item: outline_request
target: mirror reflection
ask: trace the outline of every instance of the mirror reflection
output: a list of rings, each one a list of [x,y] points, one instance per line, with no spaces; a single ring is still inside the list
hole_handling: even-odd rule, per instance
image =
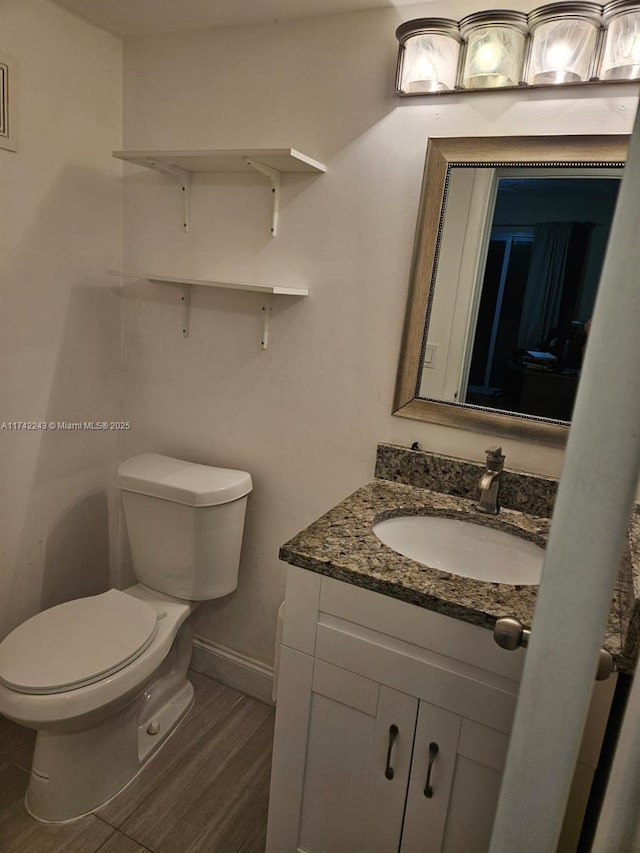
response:
[[[586,136],[433,138],[428,142],[405,323],[395,396],[394,415],[559,446],[565,443],[628,145],[628,136]]]
[[[457,166],[451,170],[432,305],[426,333],[420,397],[435,398],[569,422],[620,182],[621,169],[466,169]],[[465,239],[460,240],[460,224],[466,208]],[[444,317],[450,311],[469,317],[463,326],[460,316]],[[472,276],[474,255],[480,260]],[[446,290],[455,289],[455,301]],[[484,207],[492,208],[483,218]]]

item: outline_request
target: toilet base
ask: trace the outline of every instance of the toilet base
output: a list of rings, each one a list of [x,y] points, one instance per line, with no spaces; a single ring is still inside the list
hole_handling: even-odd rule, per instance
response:
[[[38,731],[29,785],[25,799],[26,808],[33,817],[43,822],[64,822],[81,817],[96,810],[130,783],[147,761],[167,739],[192,706],[194,690],[186,675],[191,652],[191,634],[186,624],[178,634],[170,652],[153,678],[131,701],[99,722],[80,731]]]

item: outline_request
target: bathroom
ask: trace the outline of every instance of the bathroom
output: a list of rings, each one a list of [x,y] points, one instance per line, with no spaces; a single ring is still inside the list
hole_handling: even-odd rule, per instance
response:
[[[487,434],[391,416],[427,138],[512,135],[630,133],[639,91],[630,85],[401,100],[394,93],[397,25],[420,16],[460,18],[478,9],[476,2],[436,2],[353,10],[337,14],[294,16],[280,4],[241,13],[225,6],[211,20],[196,3],[192,19],[177,5],[165,17],[141,3],[125,38],[109,31],[119,25],[105,16],[100,27],[69,11],[82,5],[44,0],[6,0],[0,6],[0,53],[16,58],[19,76],[18,151],[0,150],[0,224],[3,291],[2,422],[119,422],[121,430],[6,430],[2,437],[0,637],[45,607],[133,582],[114,478],[117,463],[144,450],[252,473],[254,488],[248,504],[238,590],[194,614],[194,663],[230,686],[266,701],[270,695],[278,608],[284,597],[286,566],[277,557],[281,545],[372,477],[377,443],[385,441],[479,462],[484,458]],[[192,186],[190,231],[183,231],[181,195],[175,179],[113,159],[112,150],[235,149],[242,145],[255,149],[292,147],[328,165],[326,175],[287,174],[282,184],[277,238],[270,235],[271,195],[268,180],[252,175],[197,175]],[[308,288],[310,297],[273,299],[267,350],[261,348],[264,303],[260,294],[192,287],[188,338],[182,335],[181,289],[140,280],[121,280],[106,273],[118,269]],[[559,477],[564,450],[522,440],[501,439],[509,469]],[[508,7],[528,11],[531,4],[509,2]]]

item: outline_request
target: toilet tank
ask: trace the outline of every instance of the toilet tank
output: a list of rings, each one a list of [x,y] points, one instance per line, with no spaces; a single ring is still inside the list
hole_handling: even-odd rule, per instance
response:
[[[136,578],[140,583],[175,597],[194,601],[212,599],[226,595],[236,589],[247,498],[252,488],[251,476],[246,472],[192,463],[153,453],[143,453],[121,463],[118,469],[118,478]]]

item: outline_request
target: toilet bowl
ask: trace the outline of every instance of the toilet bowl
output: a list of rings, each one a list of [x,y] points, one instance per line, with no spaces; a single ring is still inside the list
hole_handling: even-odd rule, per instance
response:
[[[191,638],[188,626],[181,627],[194,607],[137,585],[123,592],[112,590],[104,594],[59,605],[26,621],[0,647],[0,707],[4,716],[38,731],[26,803],[29,811],[41,820],[63,821],[86,814],[116,793],[132,778],[190,708],[194,691],[186,676],[191,653]],[[92,664],[100,640],[99,664]],[[112,664],[107,671],[99,672],[106,660]],[[61,637],[60,626],[67,622],[67,629]]]
[[[250,475],[176,460],[154,454],[144,454],[120,465],[119,484],[144,500],[128,513],[124,502],[135,567],[137,557],[142,560],[144,583],[61,604],[34,616],[18,627],[0,645],[0,713],[18,723],[38,730],[26,803],[28,811],[39,820],[56,822],[74,819],[95,810],[129,783],[172,732],[191,706],[194,689],[186,677],[191,654],[191,632],[187,620],[200,601],[235,589],[247,492],[251,489]],[[172,535],[170,505],[176,504],[178,520]],[[161,525],[154,530],[154,502],[159,505]],[[185,590],[193,594],[193,600],[183,597]],[[149,578],[156,578],[156,586],[149,586]],[[191,509],[190,523],[184,513]],[[209,492],[215,483],[215,497]]]

